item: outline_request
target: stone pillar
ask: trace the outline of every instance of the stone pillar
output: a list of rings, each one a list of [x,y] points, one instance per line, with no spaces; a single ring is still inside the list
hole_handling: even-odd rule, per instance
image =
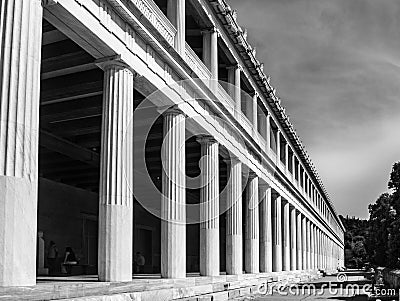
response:
[[[162,147],[162,157],[163,171],[162,176],[161,225],[161,274],[163,278],[186,278],[186,188],[185,169],[185,117],[181,111],[175,108],[167,111],[164,115],[163,131],[164,139]]]
[[[311,256],[311,224],[310,220],[307,219],[306,231],[307,237],[307,269],[312,269]]]
[[[282,271],[282,253],[283,249],[282,244],[282,200],[280,196],[276,196],[278,197],[273,198],[272,206],[273,220],[273,258],[273,271],[278,272]]]
[[[167,0],[167,14],[168,18],[175,27],[177,31],[175,38],[175,50],[183,56],[185,53],[185,34],[186,36],[185,29],[186,25],[185,23],[186,13],[185,4],[185,0]]]
[[[248,185],[246,191],[246,202],[245,245],[245,269],[246,273],[259,273],[259,193],[258,189],[259,179],[254,173],[250,173]]]
[[[317,232],[317,228],[315,225],[313,230],[314,238],[314,268],[317,269],[319,268],[318,259],[318,243]]]
[[[311,222],[310,224],[310,267],[311,269],[315,269],[315,259],[314,255],[315,251],[314,238],[314,226]]]
[[[283,205],[283,218],[282,222],[283,234],[283,270],[286,271],[290,271],[291,266],[290,265],[290,204],[286,201],[284,201],[282,205]]]
[[[290,209],[290,264],[291,270],[296,270],[297,268],[297,216],[295,207],[291,206]]]
[[[269,113],[268,114],[266,117],[266,131],[267,149],[268,154],[271,150],[271,117]]]
[[[43,10],[40,0],[0,0],[0,52],[1,56],[0,63],[0,213],[0,286],[28,286],[35,285],[36,281],[37,216],[38,158],[39,105],[42,26],[42,18]]]
[[[296,167],[295,164],[296,157],[294,152],[293,150],[292,161],[292,183],[294,184],[296,183],[295,176],[296,173],[295,168]]]
[[[285,148],[285,166],[286,174],[289,174],[289,145],[286,141]]]
[[[243,252],[242,221],[242,164],[238,158],[231,158],[231,160],[227,162],[229,173],[229,180],[227,184],[227,202],[228,208],[226,216],[226,229],[227,233],[226,244],[226,272],[230,275],[240,275],[243,271]]]
[[[229,87],[231,96],[235,104],[235,116],[238,117],[241,111],[241,69],[240,65],[237,64],[228,68],[228,77],[230,86]]]
[[[112,282],[119,281],[132,281],[133,225],[133,159],[132,155],[133,145],[133,115],[134,101],[133,97],[134,77],[133,72],[121,62],[114,61],[98,64],[104,71],[103,113],[102,122],[102,128],[99,199],[99,254],[98,259],[99,280]]]
[[[200,163],[201,177],[200,200],[200,218],[201,222],[200,227],[200,274],[203,276],[218,276],[220,272],[219,233],[219,146],[217,141],[212,137],[209,136],[199,137],[198,141],[201,145],[201,156]]]
[[[281,149],[280,148],[280,135],[281,137],[280,132],[278,128],[276,135],[276,154],[277,158],[276,163],[277,166],[280,166],[281,163],[280,158]]]
[[[264,273],[272,272],[272,265],[273,261],[272,254],[272,199],[272,189],[266,185],[261,186],[261,196],[262,200],[260,208],[261,212],[260,217],[261,217],[260,226],[261,224],[260,233],[260,271]]]
[[[308,269],[307,260],[307,220],[305,216],[302,216],[302,256],[303,270],[307,270]]]
[[[303,254],[302,235],[302,216],[300,212],[298,212],[297,215],[297,248],[296,246],[297,252],[297,270],[302,270],[303,268]]]
[[[211,78],[210,87],[213,92],[216,93],[218,88],[218,30],[214,27],[212,29],[203,32],[203,60],[205,64],[211,72]],[[175,1],[171,0],[169,1]]]
[[[258,98],[259,96],[257,92],[255,92],[253,96],[252,106],[252,114],[253,130],[255,134],[258,130]]]

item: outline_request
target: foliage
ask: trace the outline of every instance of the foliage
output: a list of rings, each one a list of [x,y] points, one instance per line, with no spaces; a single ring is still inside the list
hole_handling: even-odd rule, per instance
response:
[[[376,202],[376,203],[369,206],[369,211],[370,215],[368,229],[368,235],[366,241],[366,250],[368,255],[373,263],[382,266],[394,268],[400,268],[400,222],[400,205],[400,162],[394,164],[391,173],[388,188],[392,190],[392,193],[385,193],[380,196]]]

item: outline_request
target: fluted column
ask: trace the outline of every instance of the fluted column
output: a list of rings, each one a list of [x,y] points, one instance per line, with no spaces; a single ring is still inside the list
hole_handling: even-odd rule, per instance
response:
[[[314,238],[314,269],[318,269],[318,251],[317,234],[317,228],[314,224],[313,232]]]
[[[227,233],[226,244],[226,268],[227,274],[234,275],[242,274],[243,270],[243,252],[242,221],[242,164],[238,158],[232,158],[228,161],[229,179],[227,185],[227,200],[228,208],[226,216],[226,229]]]
[[[283,209],[282,207],[283,218],[282,223],[283,241],[282,246],[283,244],[283,270],[285,271],[289,271],[290,269],[290,205],[287,201],[283,201],[282,203]]]
[[[256,92],[254,92],[252,104],[252,113],[253,131],[255,134],[258,130],[258,100],[259,94]]]
[[[234,101],[235,105],[235,116],[239,116],[238,113],[241,112],[241,68],[239,64],[237,64],[227,68],[228,72],[229,88],[231,96]]]
[[[258,189],[259,179],[254,173],[250,173],[248,184],[246,191],[246,213],[245,236],[245,269],[246,273],[259,273],[259,193]]]
[[[261,188],[261,198],[260,211],[261,209],[260,218],[261,216],[260,227],[260,271],[266,273],[272,272],[272,265],[273,261],[272,254],[272,195],[272,189],[266,185],[262,185]]]
[[[37,206],[38,166],[38,142],[40,78],[42,27],[42,17],[43,9],[39,0],[0,0],[0,92],[0,261],[0,286],[26,286],[35,285],[36,281]]]
[[[312,269],[311,254],[311,224],[310,220],[307,219],[306,227],[306,231],[307,247],[307,269]]]
[[[214,27],[209,30],[203,32],[203,60],[205,64],[211,72],[211,79],[210,86],[211,90],[215,93],[217,92],[218,84],[218,30]],[[174,0],[169,0],[172,1]]]
[[[290,256],[291,270],[296,270],[297,268],[297,218],[296,211],[295,207],[291,206],[290,209]]]
[[[219,146],[217,141],[212,137],[209,136],[199,137],[198,141],[201,145],[201,157],[200,161],[201,177],[200,202],[200,217],[201,221],[200,228],[200,274],[203,276],[215,276],[219,275],[220,264],[219,243]]]
[[[314,254],[315,250],[314,241],[314,232],[313,230],[314,226],[310,221],[310,234],[309,232],[310,238],[310,269],[314,269],[315,267],[315,259]]]
[[[186,202],[185,159],[185,117],[180,110],[173,108],[164,113],[163,133],[164,137],[162,148],[162,162],[163,166],[162,175],[161,222],[161,274],[163,278],[186,278],[186,210],[185,208]]]
[[[185,0],[167,0],[167,15],[172,24],[174,25],[177,31],[175,38],[175,49],[179,54],[184,55],[185,53],[185,34],[186,36],[185,29],[186,25],[185,24],[186,15]]]
[[[305,216],[302,216],[302,256],[303,270],[307,270],[308,269],[307,260],[307,220]]]
[[[282,271],[282,253],[283,249],[282,244],[282,200],[280,196],[278,196],[273,198],[272,204],[273,222],[273,271],[278,272]]]
[[[271,117],[269,113],[268,114],[266,117],[266,134],[267,148],[267,152],[270,153],[271,149],[271,139],[272,135],[271,130]]]
[[[133,111],[134,103],[133,94],[134,74],[122,62],[110,61],[99,65],[104,69],[104,80],[101,153],[99,200],[99,252],[98,260],[100,281],[131,281],[132,277],[133,201],[133,163],[132,159]]]
[[[300,212],[297,212],[297,242],[296,246],[297,252],[297,270],[302,270],[303,268],[303,257],[302,234],[302,216]]]

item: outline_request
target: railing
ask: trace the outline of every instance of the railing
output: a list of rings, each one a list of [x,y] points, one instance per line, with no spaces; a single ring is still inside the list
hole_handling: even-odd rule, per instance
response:
[[[239,122],[246,131],[251,135],[253,134],[253,126],[249,119],[247,117],[243,112],[244,111],[240,111],[238,115]]]
[[[177,31],[176,29],[164,14],[153,0],[132,0],[132,2],[137,8],[168,42],[172,46],[174,46],[175,38]]]
[[[218,100],[221,101],[228,110],[234,117],[235,115],[235,107],[234,102],[231,97],[222,86],[219,82],[218,84],[218,88],[217,93]]]
[[[207,80],[208,84],[211,77],[211,72],[204,64],[190,46],[186,43],[185,48],[185,60],[188,65],[189,65],[199,78],[203,80]]]

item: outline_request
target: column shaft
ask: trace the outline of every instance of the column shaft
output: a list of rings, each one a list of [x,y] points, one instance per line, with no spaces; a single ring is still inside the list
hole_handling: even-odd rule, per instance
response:
[[[201,157],[200,161],[201,177],[200,202],[200,217],[201,221],[200,228],[200,274],[203,276],[218,276],[220,271],[219,248],[219,146],[217,141],[211,137],[203,137],[197,140],[201,143]]]
[[[290,246],[290,254],[291,270],[296,270],[297,268],[297,219],[296,210],[292,205],[290,208],[290,239],[291,237]]]
[[[283,270],[286,271],[290,271],[290,218],[290,205],[287,201],[283,201],[283,218],[282,222],[283,238]]]
[[[185,21],[186,15],[185,0],[167,0],[167,13],[168,17],[171,22],[175,27],[177,29],[177,33],[175,37],[175,50],[183,56],[185,52],[185,26],[186,28]]]
[[[253,105],[252,109],[252,113],[253,117],[252,116],[253,128],[254,132],[257,132],[258,130],[258,94],[256,91],[253,96],[253,100],[252,105]]]
[[[272,199],[272,189],[264,185],[261,189],[262,197],[261,195],[262,201],[260,208],[261,212],[260,216],[261,216],[260,226],[261,224],[260,233],[260,271],[266,273],[272,272],[272,266],[273,262],[272,253]]]
[[[282,200],[280,196],[273,198],[272,206],[273,218],[273,271],[278,272],[282,271],[282,249],[283,251],[282,242]]]
[[[104,82],[103,107],[101,161],[100,174],[99,202],[99,253],[98,260],[100,281],[131,281],[132,277],[133,219],[133,182],[132,139],[129,135],[133,135],[133,108],[134,104],[133,93],[134,76],[132,72],[121,63],[117,62],[111,62],[104,66]]]
[[[205,64],[211,72],[211,79],[210,86],[211,90],[215,93],[217,92],[218,84],[218,33],[215,27],[211,29],[203,32],[203,60]]]
[[[309,220],[307,220],[307,228],[306,232],[307,242],[307,269],[312,269],[311,256],[311,225]]]
[[[302,252],[303,254],[302,237],[302,216],[300,212],[298,212],[297,215],[297,248],[296,246],[297,254],[297,270],[302,270],[303,268],[303,257]]]
[[[307,262],[307,220],[305,216],[302,216],[302,264],[303,270],[307,270],[308,269]]]
[[[35,285],[36,281],[37,206],[39,106],[42,27],[42,19],[43,9],[39,0],[1,0],[0,5],[0,97],[0,241],[0,286],[26,286]]]
[[[245,269],[246,273],[259,273],[259,193],[258,189],[259,179],[256,175],[251,174],[249,180],[248,185],[246,191],[246,215],[245,248]]]
[[[242,163],[236,158],[232,158],[228,164],[229,174],[229,179],[227,189],[227,200],[228,208],[226,216],[226,227],[227,231],[226,248],[226,261],[227,259],[226,268],[227,274],[234,275],[242,274],[243,270],[243,252],[242,221]]]
[[[168,111],[164,115],[164,125],[163,129],[164,139],[162,147],[162,160],[163,168],[162,179],[161,220],[161,274],[163,278],[186,278],[186,211],[185,207],[186,203],[185,158],[185,117],[180,111],[173,109]]]

